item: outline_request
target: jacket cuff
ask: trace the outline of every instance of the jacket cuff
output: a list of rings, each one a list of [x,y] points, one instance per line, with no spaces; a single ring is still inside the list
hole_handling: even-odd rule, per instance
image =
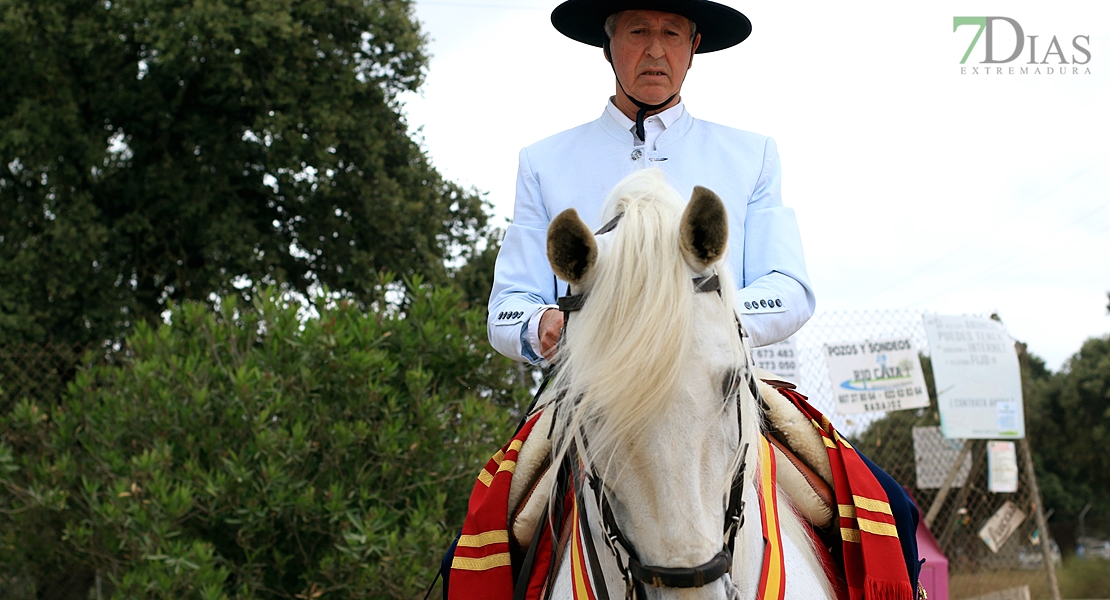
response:
[[[526,341],[522,340],[523,347],[530,349],[530,354],[538,359],[542,357],[542,346],[539,337],[539,328],[542,317],[548,309],[558,309],[557,305],[543,305],[532,314],[527,323],[527,328]]]
[[[533,312],[529,319],[522,323],[520,335],[520,340],[523,357],[533,364],[547,365],[547,361],[543,358],[538,329],[542,317],[546,310],[558,307],[555,305],[543,305]]]

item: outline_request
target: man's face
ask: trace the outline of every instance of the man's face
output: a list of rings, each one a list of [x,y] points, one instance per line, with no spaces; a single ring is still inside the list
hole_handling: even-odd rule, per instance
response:
[[[670,13],[646,10],[628,10],[620,14],[610,46],[614,69],[625,91],[637,100],[649,104],[657,104],[678,93],[691,63],[693,54],[700,42],[700,35],[691,42],[691,22],[685,17]]]

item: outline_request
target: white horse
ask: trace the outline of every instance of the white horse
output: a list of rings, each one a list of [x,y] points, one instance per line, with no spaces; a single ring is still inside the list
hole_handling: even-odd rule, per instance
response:
[[[548,231],[548,254],[555,272],[580,298],[581,309],[568,314],[565,333],[558,349],[558,373],[542,401],[559,405],[553,431],[553,466],[570,453],[580,457],[581,473],[596,476],[600,495],[587,488],[582,495],[587,524],[611,600],[643,595],[654,598],[713,599],[756,598],[765,547],[756,483],[764,467],[758,453],[763,418],[753,395],[751,354],[740,334],[734,307],[734,284],[726,268],[718,268],[727,247],[727,219],[722,201],[708,189],[696,188],[688,204],[665,181],[660,170],[646,170],[628,177],[615,188],[603,209],[606,221],[622,214],[618,225],[594,236],[572,209],[555,217]],[[777,496],[786,579],[785,598],[807,599],[836,597],[805,526],[782,493]],[[693,568],[727,560],[726,512],[734,475],[745,464],[743,517],[726,573],[698,587],[670,587],[657,573],[693,574]],[[552,584],[552,598],[572,599],[570,543]],[[629,551],[636,552],[645,581],[626,589]],[[597,498],[610,505],[613,522],[607,530]],[[610,544],[606,531],[624,536]],[[704,293],[714,274],[720,283]]]

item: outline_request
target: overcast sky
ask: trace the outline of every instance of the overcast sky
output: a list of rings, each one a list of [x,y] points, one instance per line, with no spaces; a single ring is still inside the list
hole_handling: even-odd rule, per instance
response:
[[[1089,337],[1110,333],[1110,2],[848,2],[724,0],[751,18],[754,33],[741,46],[709,55],[697,55],[683,90],[684,103],[693,116],[776,138],[783,166],[783,201],[796,210],[819,312],[894,307],[951,314],[999,314],[1014,337],[1056,369]],[[423,92],[403,97],[410,125],[446,177],[488,193],[499,224],[511,219],[518,149],[555,133],[597,118],[615,85],[601,51],[564,38],[549,25],[554,0],[416,0],[432,56]],[[1009,16],[1026,36],[1020,57],[984,75],[984,34],[961,69],[960,62],[977,28],[964,26],[953,32],[953,16]],[[1017,45],[1013,27],[1004,21],[993,22],[994,59],[1006,59]],[[1062,52],[1047,56],[1047,64],[1030,64],[1030,36],[1036,36],[1035,61],[1043,61],[1055,35]]]

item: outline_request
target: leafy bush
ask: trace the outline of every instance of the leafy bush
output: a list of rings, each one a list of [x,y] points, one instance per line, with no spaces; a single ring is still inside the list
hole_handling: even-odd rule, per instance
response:
[[[442,553],[461,524],[473,478],[488,455],[512,433],[514,409],[524,393],[512,391],[513,366],[488,347],[482,311],[465,308],[457,290],[428,288],[415,282],[400,304],[364,314],[346,302],[317,304],[318,317],[306,319],[272,293],[261,294],[251,308],[240,308],[233,297],[225,298],[218,313],[193,302],[172,308],[169,324],[154,329],[140,325],[129,339],[128,357],[122,365],[97,367],[81,373],[57,407],[21,400],[0,421],[0,595],[51,596],[46,590],[67,581],[88,593],[93,573],[102,573],[108,598],[412,598],[430,582]]]

